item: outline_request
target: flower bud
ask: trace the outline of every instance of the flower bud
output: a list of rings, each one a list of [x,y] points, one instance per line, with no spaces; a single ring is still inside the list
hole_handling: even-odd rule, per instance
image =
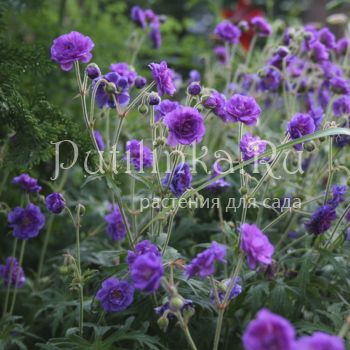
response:
[[[161,100],[158,94],[154,92],[151,92],[148,97],[149,104],[155,106],[153,105],[158,105],[161,101]]]
[[[108,82],[105,87],[105,91],[109,94],[115,94],[117,91],[115,84],[111,82]]]
[[[147,106],[143,104],[139,106],[138,109],[139,113],[143,114],[147,114],[148,110],[148,106]]]
[[[193,307],[186,307],[182,312],[183,317],[186,322],[188,322],[188,321],[195,313],[195,308]]]
[[[248,191],[247,187],[243,186],[245,187],[241,187],[240,190],[241,195],[244,195],[248,193]]]
[[[168,318],[165,316],[160,317],[157,321],[157,323],[160,329],[164,332],[166,332],[167,328],[168,328],[169,322]]]
[[[93,80],[94,79],[100,76],[101,76],[101,71],[99,67],[94,63],[90,63],[86,68],[86,73],[89,78]]]
[[[183,298],[182,298],[179,296],[174,296],[170,301],[169,305],[171,310],[179,311],[184,305],[184,303]]]
[[[313,142],[306,142],[308,143],[304,143],[304,148],[306,151],[311,153],[312,152],[315,150],[315,146]]]
[[[135,83],[135,87],[138,89],[142,89],[147,83],[147,79],[145,77],[139,76],[137,78],[136,76]]]
[[[289,53],[289,49],[285,46],[280,46],[277,51],[277,53],[279,56],[279,57],[283,58],[287,56]]]
[[[193,96],[199,95],[201,92],[201,86],[199,82],[192,82],[188,87],[187,91],[188,93],[189,94]]]

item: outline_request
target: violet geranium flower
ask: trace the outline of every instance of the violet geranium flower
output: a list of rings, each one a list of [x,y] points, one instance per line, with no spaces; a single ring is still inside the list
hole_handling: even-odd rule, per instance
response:
[[[52,193],[46,197],[45,202],[47,209],[51,212],[55,214],[59,214],[60,213],[64,210],[65,206],[65,200],[61,193],[55,192],[53,193]]]
[[[38,180],[25,173],[22,174],[13,178],[12,183],[13,184],[19,185],[22,189],[27,191],[30,192],[40,192],[42,188],[39,184],[38,186]]]
[[[31,203],[30,202],[26,208],[18,207],[14,208],[8,215],[8,221],[9,225],[13,230],[13,236],[19,239],[25,240],[36,237],[44,226],[45,222],[45,218],[41,211],[39,207]]]
[[[242,153],[243,157],[244,162],[245,161],[258,156],[266,151],[266,147],[267,141],[263,140],[258,136],[253,136],[251,133],[247,132],[242,137],[240,141],[240,149]]]
[[[94,48],[94,44],[90,37],[84,35],[75,31],[73,31],[67,34],[64,34],[55,39],[51,47],[51,58],[55,61],[60,64],[62,70],[67,71],[71,70],[75,61],[80,61],[84,63],[88,63],[91,59],[92,55],[90,51]]]
[[[114,72],[110,72],[103,76],[96,78],[93,83],[93,88],[98,81],[98,80],[103,79],[107,81],[108,83],[103,82],[99,84],[96,93],[96,102],[99,108],[107,107],[112,108],[116,108],[114,98],[119,106],[126,106],[129,102],[130,98],[128,90],[129,86],[128,79],[119,75],[118,73]]]
[[[104,218],[107,224],[107,234],[112,240],[116,241],[121,240],[126,236],[127,230],[122,217],[119,207],[115,207],[111,206],[110,209],[111,209],[110,213],[105,216]]]
[[[295,331],[293,325],[286,319],[276,314],[271,313],[268,309],[263,309],[258,312],[257,317],[248,324],[243,336],[243,343],[245,350],[268,350],[275,349],[292,350],[295,339]]]
[[[103,308],[107,312],[119,312],[125,310],[133,302],[134,288],[128,281],[124,280],[119,280],[115,277],[111,277],[103,281],[101,288],[98,291],[96,295],[96,299],[99,300]]]
[[[249,126],[256,125],[257,121],[261,114],[261,109],[256,101],[253,97],[238,94],[234,94],[226,103],[226,111],[228,119],[233,122],[241,122]]]
[[[24,286],[25,282],[25,278],[24,271],[15,257],[9,256],[11,257],[7,257],[5,265],[0,265],[0,275],[3,279],[5,287],[6,286],[8,286],[15,287],[17,283],[17,288],[21,288]]]
[[[135,288],[147,293],[151,293],[155,291],[159,288],[161,280],[163,276],[164,272],[161,256],[155,254],[151,252],[149,252],[136,257],[130,268],[130,274]]]
[[[301,113],[296,113],[292,118],[288,124],[288,131],[292,140],[295,140],[301,137],[306,135],[311,134],[315,131],[316,128],[315,123],[313,119],[309,114]],[[302,150],[302,144],[298,144],[293,146],[298,151]]]
[[[301,337],[294,345],[293,350],[344,350],[346,349],[345,345],[344,340],[337,336],[333,336],[322,332],[315,332],[314,335]]]
[[[274,246],[270,242],[268,238],[256,225],[244,223],[240,226],[241,238],[241,249],[246,255],[247,259],[247,263],[250,269],[255,269],[258,264],[264,265],[264,266],[272,264],[272,256],[274,252]]]
[[[185,266],[185,276],[188,278],[192,278],[193,276],[206,277],[214,274],[215,270],[215,262],[225,262],[226,252],[226,247],[214,241],[213,241],[210,247],[206,249],[197,255],[189,264]]]
[[[175,169],[173,177],[169,187],[172,192],[176,197],[180,197],[187,189],[191,187],[192,180],[192,176],[189,165],[186,163],[180,163]],[[163,179],[162,183],[165,188],[167,186],[170,179],[170,173],[167,173]]]
[[[141,169],[151,167],[153,163],[153,154],[151,150],[151,149],[144,145],[143,146],[143,142],[136,140],[129,140],[126,145],[126,151],[127,151],[129,155],[126,155],[123,159],[131,162],[137,171]]]
[[[214,31],[214,34],[221,40],[228,43],[233,44],[237,44],[241,35],[241,32],[239,28],[229,21],[225,20],[226,21],[223,21],[217,25]]]
[[[154,80],[155,81],[159,96],[163,96],[165,94],[167,94],[171,96],[176,92],[176,89],[173,82],[173,75],[171,71],[168,67],[166,62],[164,61],[163,61],[158,64],[159,63],[151,63],[149,66],[150,69]]]

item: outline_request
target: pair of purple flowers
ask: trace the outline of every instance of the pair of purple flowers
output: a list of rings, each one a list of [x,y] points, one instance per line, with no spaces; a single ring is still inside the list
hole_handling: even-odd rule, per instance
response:
[[[332,198],[328,200],[326,204],[320,207],[314,212],[309,220],[305,223],[305,227],[308,232],[312,234],[317,234],[315,235],[321,234],[327,231],[331,226],[333,222],[336,218],[336,209],[338,205],[345,201],[345,195],[347,191],[347,187],[340,185],[334,185],[332,191]]]
[[[292,324],[286,319],[278,315],[273,313],[266,309],[263,309],[258,312],[256,319],[250,322],[243,336],[243,343],[245,350],[269,350],[273,349],[294,350],[345,350],[345,346],[344,342],[341,338],[321,332],[316,332],[310,336],[304,336],[296,340],[296,333]]]
[[[135,288],[146,293],[151,293],[155,291],[159,288],[164,272],[161,255],[157,247],[147,240],[144,240],[136,245],[134,251],[128,251],[127,261],[129,268],[131,283],[126,280],[120,280],[114,277],[105,280],[96,295],[97,301],[98,299],[106,312],[116,312],[125,310],[133,301]]]
[[[159,15],[155,14],[150,8],[145,10],[138,6],[133,6],[131,10],[131,19],[144,30],[146,31],[149,26],[149,37],[153,43],[153,47],[157,49],[161,46],[161,37],[160,26],[162,19]]]
[[[243,95],[239,94],[234,94],[231,98],[226,101],[225,96],[221,94],[214,90],[210,95],[203,103],[205,107],[212,110],[214,114],[221,118],[225,122],[240,122],[248,126],[252,126],[256,124],[261,115],[261,108],[253,97]]]
[[[255,269],[258,265],[267,266],[272,263],[272,256],[274,252],[274,247],[269,241],[267,237],[256,225],[244,223],[240,226],[241,243],[240,247],[242,252],[244,252],[246,256],[248,265],[251,269]],[[185,274],[189,279],[195,276],[206,277],[213,275],[215,271],[215,262],[219,262],[224,263],[226,255],[226,247],[214,241],[211,246],[200,253],[185,267]]]

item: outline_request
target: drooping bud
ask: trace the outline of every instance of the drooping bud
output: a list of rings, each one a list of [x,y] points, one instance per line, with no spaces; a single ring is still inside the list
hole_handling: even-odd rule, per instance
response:
[[[195,81],[196,82],[193,82],[189,85],[187,90],[190,95],[195,96],[200,94],[201,92],[201,87],[200,83]]]
[[[161,101],[160,97],[156,92],[152,92],[149,94],[148,101],[149,99],[149,104],[154,106],[155,105],[159,105],[159,104]]]
[[[97,64],[93,63],[90,63],[86,68],[86,73],[89,78],[93,80],[94,79],[100,76],[101,76],[101,71]]]

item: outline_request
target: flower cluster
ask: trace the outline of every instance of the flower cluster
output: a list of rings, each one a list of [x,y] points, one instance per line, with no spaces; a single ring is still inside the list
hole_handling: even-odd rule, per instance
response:
[[[161,46],[161,40],[160,25],[162,20],[160,16],[156,14],[150,9],[145,10],[138,6],[133,6],[131,10],[131,19],[145,31],[149,25],[150,29],[149,36],[153,44],[153,47],[157,49]]]
[[[13,257],[7,257],[5,265],[0,265],[0,275],[3,279],[5,286],[9,286],[13,287],[16,286],[17,288],[21,288],[24,286],[25,282],[25,277],[24,272],[18,261]]]

